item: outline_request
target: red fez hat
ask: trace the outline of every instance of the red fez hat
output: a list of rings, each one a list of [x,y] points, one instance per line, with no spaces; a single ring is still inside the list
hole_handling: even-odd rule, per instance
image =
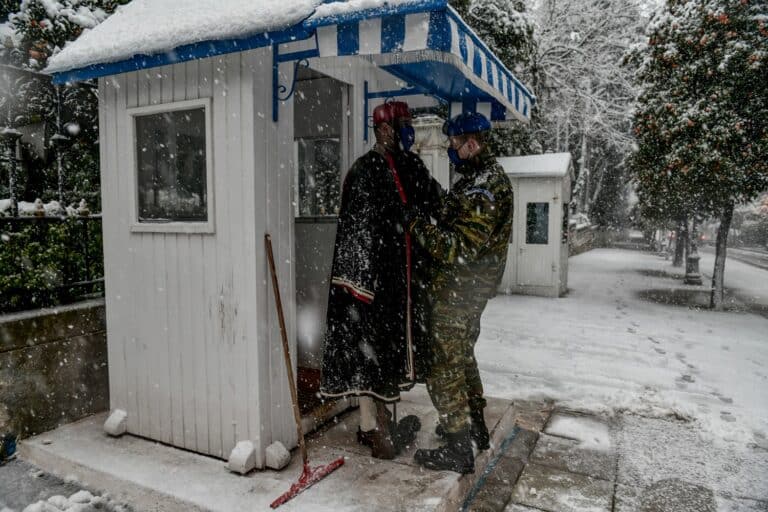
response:
[[[373,125],[377,126],[382,123],[390,123],[398,119],[405,119],[410,120],[412,117],[407,103],[400,101],[390,101],[376,107],[373,112]]]

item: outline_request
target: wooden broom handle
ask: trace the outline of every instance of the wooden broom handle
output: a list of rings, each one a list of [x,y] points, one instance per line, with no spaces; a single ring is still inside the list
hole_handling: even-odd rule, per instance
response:
[[[308,457],[307,450],[301,424],[301,416],[299,407],[297,390],[294,378],[286,329],[281,299],[274,260],[270,234],[265,234],[265,243],[278,317],[288,380],[290,389],[299,445],[303,460],[304,467],[308,464]]]

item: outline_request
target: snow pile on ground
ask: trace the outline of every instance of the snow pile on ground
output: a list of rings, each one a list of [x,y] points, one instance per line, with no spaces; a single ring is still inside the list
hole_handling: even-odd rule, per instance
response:
[[[205,41],[237,38],[292,26],[307,18],[322,1],[317,0],[204,0],[135,0],[121,7],[105,21],[91,30],[85,32],[75,41],[69,44],[59,53],[50,59],[46,72],[59,72],[94,64],[126,60],[138,54],[154,54],[167,52],[184,45]]]
[[[609,429],[606,424],[587,417],[581,418],[577,418],[573,416],[569,416],[557,415],[547,426],[545,433],[567,438],[574,439],[580,442],[579,447],[584,449],[599,450],[609,450],[612,446]]]
[[[69,498],[60,495],[56,495],[44,500],[31,504],[24,508],[23,512],[129,512],[132,510],[128,506],[116,503],[106,496],[94,496],[89,492],[85,490],[81,490],[71,495]]]
[[[487,395],[511,399],[555,399],[561,406],[598,413],[632,412],[651,417],[674,416],[696,421],[702,435],[725,443],[768,448],[768,402],[765,391],[768,384],[768,320],[755,314],[736,311],[720,312],[655,302],[652,297],[707,295],[705,287],[689,287],[664,274],[676,271],[667,260],[648,253],[604,249],[591,251],[570,259],[568,296],[559,299],[519,296],[501,296],[491,301],[486,309],[476,353]],[[729,259],[726,271],[726,287],[731,275],[749,274],[749,278],[738,281],[740,286],[753,287],[744,293],[768,305],[768,272]]]

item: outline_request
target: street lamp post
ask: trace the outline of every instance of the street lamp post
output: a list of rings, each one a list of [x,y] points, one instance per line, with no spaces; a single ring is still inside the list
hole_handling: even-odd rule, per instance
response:
[[[9,191],[11,206],[11,216],[15,218],[18,214],[18,208],[16,194],[17,153],[18,140],[23,135],[17,130],[10,127],[5,127],[0,132],[0,137],[4,143],[9,167]]]
[[[62,154],[70,142],[70,138],[65,135],[58,133],[52,136],[50,140],[55,149],[57,162],[58,194],[57,194],[60,205],[64,208],[63,186],[64,173],[63,171]]]
[[[702,280],[699,268],[699,262],[700,258],[697,249],[699,239],[698,230],[698,216],[694,214],[691,229],[689,236],[690,248],[686,261],[686,273],[684,279],[684,284],[697,285],[702,285]]]

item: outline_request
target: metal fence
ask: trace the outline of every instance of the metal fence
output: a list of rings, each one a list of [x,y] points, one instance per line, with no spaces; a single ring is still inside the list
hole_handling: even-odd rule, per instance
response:
[[[100,296],[104,294],[102,232],[101,215],[60,217],[56,216],[0,217],[0,313],[60,305]]]

